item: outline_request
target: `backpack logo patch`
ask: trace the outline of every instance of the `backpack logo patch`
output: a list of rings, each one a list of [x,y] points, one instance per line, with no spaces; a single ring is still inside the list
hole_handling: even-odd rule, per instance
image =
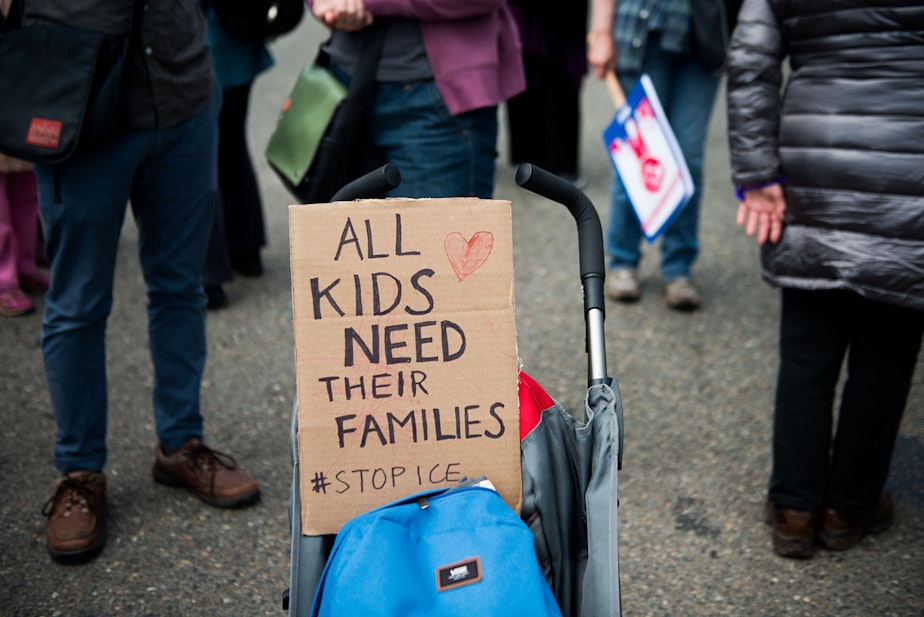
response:
[[[446,591],[478,582],[483,579],[483,575],[480,557],[476,557],[438,568],[436,574],[437,590],[441,592]]]
[[[26,143],[32,145],[52,149],[59,149],[63,124],[61,121],[35,117],[31,121],[26,137]]]

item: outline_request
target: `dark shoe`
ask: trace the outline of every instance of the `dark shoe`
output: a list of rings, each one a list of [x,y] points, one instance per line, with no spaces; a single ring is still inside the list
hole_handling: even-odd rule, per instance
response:
[[[203,444],[198,438],[193,438],[172,454],[166,455],[161,445],[157,448],[153,474],[154,480],[165,485],[186,488],[203,501],[214,506],[226,508],[234,508],[248,505],[258,500],[260,492],[257,484],[248,473],[238,468],[233,458],[228,455],[212,450]]]
[[[262,275],[263,271],[262,259],[259,251],[243,251],[233,253],[229,256],[232,268],[236,272],[244,276],[255,277]]]
[[[849,516],[842,513],[829,506],[825,506],[822,510],[819,524],[818,535],[820,543],[828,549],[840,551],[849,549],[858,543],[862,535],[880,533],[890,528],[894,522],[894,504],[889,493],[885,490],[880,496],[872,512],[861,516]]]
[[[75,471],[59,478],[54,496],[48,501],[43,509],[43,514],[48,517],[47,538],[47,549],[52,558],[61,562],[72,563],[88,560],[96,556],[102,549],[106,539],[105,528],[105,476],[101,473],[86,471]]]
[[[765,505],[764,516],[765,522],[772,526],[772,545],[774,550],[778,555],[789,558],[806,559],[811,558],[813,553],[815,512],[781,508],[768,500]]]
[[[229,299],[222,287],[219,285],[217,286],[206,286],[204,289],[207,299],[206,309],[213,310],[226,307],[229,303]]]

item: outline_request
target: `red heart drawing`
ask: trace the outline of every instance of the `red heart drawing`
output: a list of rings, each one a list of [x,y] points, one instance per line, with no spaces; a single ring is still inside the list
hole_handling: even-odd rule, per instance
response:
[[[452,232],[447,235],[444,241],[444,250],[457,277],[460,281],[481,267],[490,255],[494,242],[493,234],[488,231],[478,231],[467,241],[459,232]]]

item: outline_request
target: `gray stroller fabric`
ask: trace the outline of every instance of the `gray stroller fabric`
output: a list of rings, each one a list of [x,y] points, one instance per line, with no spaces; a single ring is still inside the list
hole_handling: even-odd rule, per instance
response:
[[[540,423],[521,441],[521,468],[523,487],[522,518],[533,532],[539,563],[565,617],[616,617],[621,614],[617,547],[617,476],[622,412],[621,401],[617,391],[607,385],[596,385],[588,390],[585,400],[586,421],[578,421],[559,404],[542,411]],[[303,536],[301,532],[300,490],[297,449],[297,413],[293,406],[291,434],[293,477],[290,492],[289,512],[292,541],[289,598],[289,614],[294,616],[309,615],[315,593],[335,536]]]
[[[293,473],[290,489],[289,512],[291,539],[290,579],[288,613],[293,616],[310,614],[313,598],[335,539],[335,535],[308,536],[302,535],[301,522],[300,486],[298,459],[297,428],[297,401],[293,406],[290,436]]]
[[[589,389],[585,399],[586,422],[578,421],[558,403],[542,412],[540,422],[521,442],[523,501],[521,516],[535,534],[537,557],[565,617],[614,617],[621,614],[617,543],[617,479],[622,411],[621,400],[617,391],[607,385],[596,385]]]

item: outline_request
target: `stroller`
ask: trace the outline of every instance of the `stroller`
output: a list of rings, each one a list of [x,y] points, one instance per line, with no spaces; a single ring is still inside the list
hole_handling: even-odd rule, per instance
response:
[[[569,413],[524,372],[519,379],[521,466],[523,497],[521,517],[533,533],[538,561],[564,617],[601,617],[621,615],[617,530],[617,470],[622,467],[622,405],[615,382],[607,374],[604,336],[603,245],[599,217],[587,197],[571,184],[533,165],[523,164],[516,173],[517,185],[564,205],[570,211],[578,227],[580,271],[583,288],[588,362],[588,384],[582,417]],[[289,588],[283,593],[283,607],[292,617],[309,615],[317,586],[334,543],[335,535],[308,536],[302,535],[297,433],[297,401],[293,408],[290,434],[293,471],[289,505],[291,556]],[[400,174],[394,166],[387,165],[348,184],[331,198],[331,202],[382,196],[400,183]]]

